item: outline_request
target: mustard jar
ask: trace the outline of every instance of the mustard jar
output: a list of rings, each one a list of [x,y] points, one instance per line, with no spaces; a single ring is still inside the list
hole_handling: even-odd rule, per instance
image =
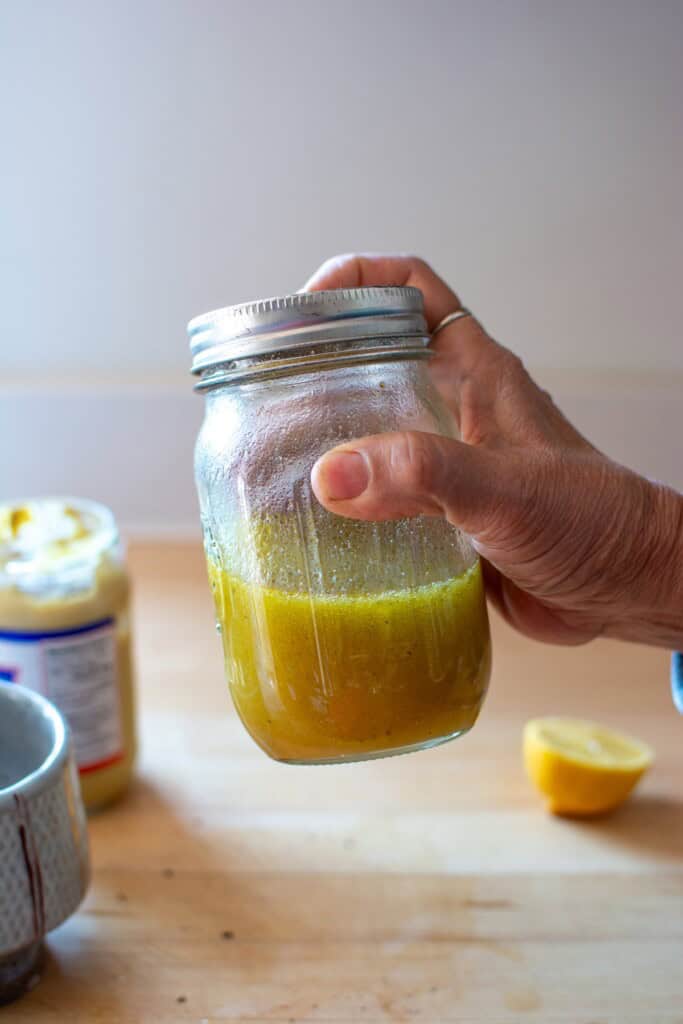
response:
[[[0,505],[0,682],[25,686],[49,698],[64,715],[70,727],[85,805],[89,810],[106,805],[122,793],[130,781],[136,750],[133,672],[130,630],[130,586],[118,530],[112,513],[102,505],[83,499],[42,498]]]

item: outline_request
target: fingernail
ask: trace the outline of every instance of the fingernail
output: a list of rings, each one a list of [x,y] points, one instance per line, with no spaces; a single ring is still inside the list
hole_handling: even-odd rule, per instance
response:
[[[351,500],[360,496],[368,486],[369,480],[369,471],[365,460],[361,454],[351,451],[329,452],[317,462],[313,471],[315,480],[325,497],[333,501]]]

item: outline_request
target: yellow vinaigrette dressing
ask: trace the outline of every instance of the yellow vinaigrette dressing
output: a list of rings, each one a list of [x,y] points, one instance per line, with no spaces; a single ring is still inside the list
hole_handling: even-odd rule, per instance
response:
[[[390,286],[335,289],[270,297],[206,313],[192,320],[188,327],[196,389],[205,395],[205,414],[197,440],[194,463],[204,542],[225,654],[226,673],[237,710],[251,736],[273,758],[294,763],[347,762],[411,751],[446,741],[472,728],[484,699],[490,668],[490,643],[481,569],[470,537],[437,516],[419,516],[369,522],[335,515],[318,503],[311,486],[311,469],[323,453],[354,438],[396,431],[414,431],[457,438],[457,425],[434,385],[430,365],[430,337],[420,290]]]
[[[486,691],[490,668],[490,643],[483,580],[479,561],[456,578],[409,589],[378,593],[330,595],[294,592],[248,583],[209,562],[209,571],[224,648],[227,678],[238,713],[253,738],[270,756],[283,761],[332,761],[351,756],[360,759],[440,742],[470,729],[477,717]]]

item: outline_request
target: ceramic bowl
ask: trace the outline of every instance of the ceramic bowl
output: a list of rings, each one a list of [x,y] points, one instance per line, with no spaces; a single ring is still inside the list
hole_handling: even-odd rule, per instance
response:
[[[0,1004],[17,997],[38,978],[43,937],[72,914],[82,900],[89,882],[89,856],[85,815],[67,727],[58,710],[44,698],[22,686],[0,682]]]

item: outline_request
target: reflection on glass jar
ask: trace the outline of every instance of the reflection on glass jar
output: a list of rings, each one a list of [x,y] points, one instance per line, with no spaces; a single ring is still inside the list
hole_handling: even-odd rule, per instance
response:
[[[233,307],[195,319],[190,325],[194,371],[206,396],[206,414],[196,447],[196,473],[209,573],[225,655],[226,673],[236,707],[251,736],[272,758],[295,763],[332,762],[382,756],[434,745],[468,731],[478,716],[490,675],[490,642],[481,567],[468,537],[440,519],[424,517],[377,523],[346,520],[322,509],[311,491],[310,471],[317,458],[331,446],[365,434],[408,429],[455,435],[454,423],[431,384],[421,294],[414,289],[372,288],[298,295]]]

